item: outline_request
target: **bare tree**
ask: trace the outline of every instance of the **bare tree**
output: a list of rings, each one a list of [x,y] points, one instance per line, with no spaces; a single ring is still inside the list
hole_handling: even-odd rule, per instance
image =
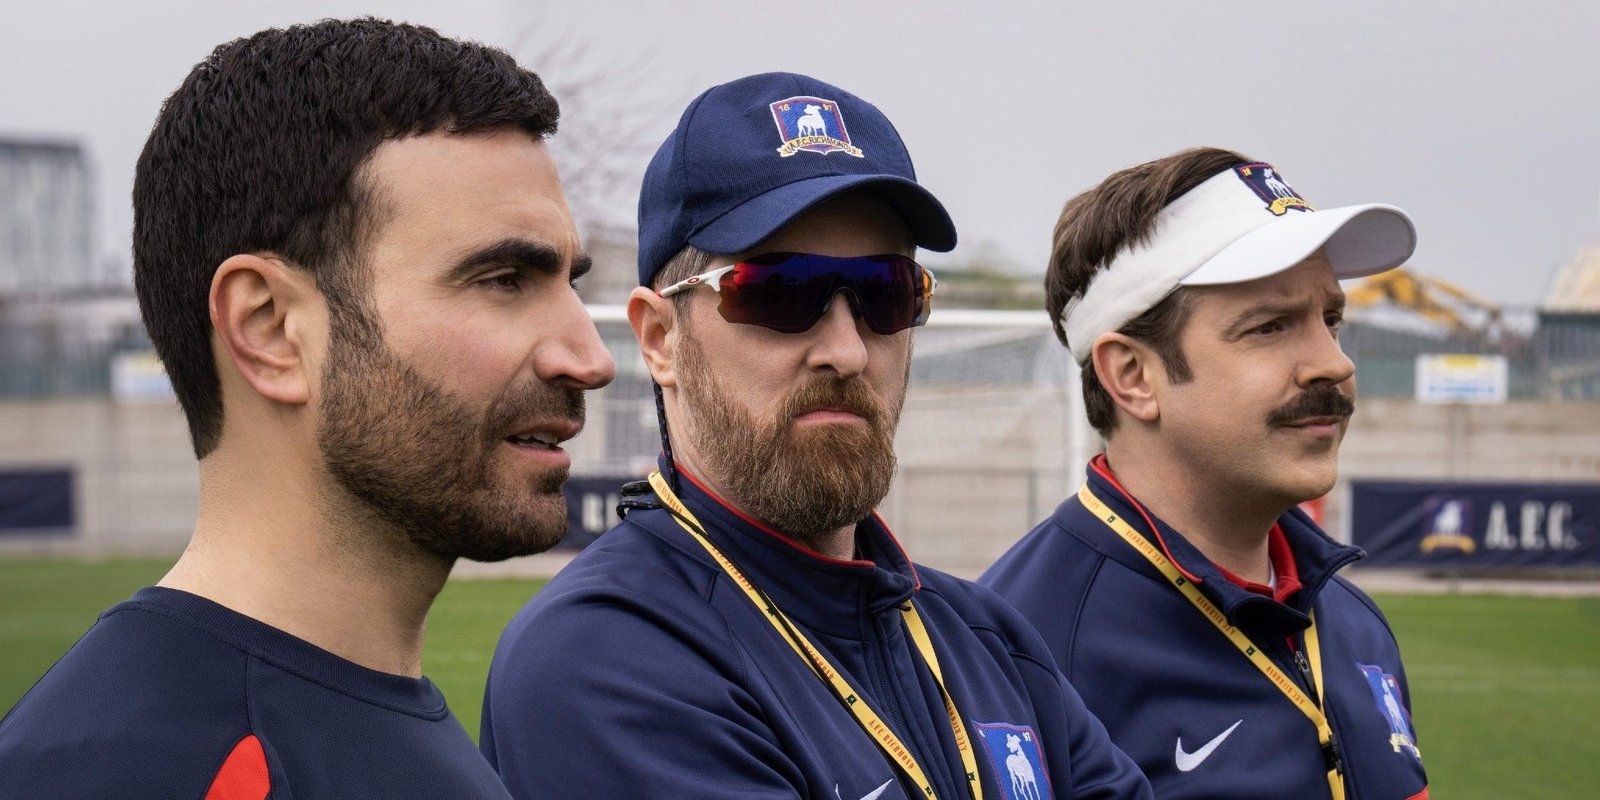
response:
[[[543,30],[534,36],[531,26],[517,37],[515,47],[521,61],[538,73],[562,106],[560,128],[550,144],[560,166],[564,189],[578,224],[586,238],[631,239],[635,231],[634,211],[642,174],[657,142],[653,139],[663,108],[662,102],[639,91],[639,80],[647,71],[650,54],[636,51],[621,57],[584,38]]]

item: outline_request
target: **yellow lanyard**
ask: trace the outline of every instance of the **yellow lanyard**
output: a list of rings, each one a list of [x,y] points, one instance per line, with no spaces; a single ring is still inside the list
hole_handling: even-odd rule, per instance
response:
[[[1319,703],[1310,698],[1239,629],[1227,621],[1226,616],[1188,580],[1164,554],[1108,507],[1085,485],[1078,491],[1078,498],[1087,509],[1125,540],[1154,566],[1290,700],[1315,726],[1328,768],[1327,777],[1334,800],[1343,800],[1345,793],[1338,753],[1331,728]],[[1311,626],[1305,632],[1305,648],[1310,664],[1312,688],[1315,693],[1323,686],[1320,651],[1313,614]]]
[[[703,534],[704,528],[673,492],[657,470],[649,475],[649,481],[657,494],[675,514],[674,520],[708,552],[802,660],[826,682],[863,729],[876,741],[878,745],[916,784],[926,798],[937,800],[937,796],[924,771],[894,732],[797,627]],[[912,639],[928,666],[940,690],[966,775],[973,800],[982,800],[983,794],[977,770],[974,750],[952,698],[945,688],[939,663],[927,630],[913,604],[909,600],[900,607]]]

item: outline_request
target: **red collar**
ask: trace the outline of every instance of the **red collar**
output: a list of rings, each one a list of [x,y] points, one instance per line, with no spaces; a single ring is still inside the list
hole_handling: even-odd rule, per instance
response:
[[[1288,599],[1302,588],[1296,563],[1286,537],[1279,524],[1275,523],[1269,532],[1267,543],[1269,559],[1276,578],[1276,589],[1264,584],[1249,581],[1234,574],[1220,565],[1216,565],[1218,570],[1232,583],[1252,593],[1272,598],[1281,603],[1286,603]]]
[[[678,474],[686,478],[709,498],[755,528],[773,537],[806,556],[828,564],[861,567],[877,567],[875,563],[869,560],[840,560],[820,554],[802,545],[793,539],[749,515],[739,508],[719,496],[679,464],[673,463]],[[902,546],[879,515],[874,510],[873,518],[883,529],[888,538],[900,552],[901,556],[908,565],[912,563]],[[920,577],[913,564],[911,568],[914,584],[914,590],[921,590]]]

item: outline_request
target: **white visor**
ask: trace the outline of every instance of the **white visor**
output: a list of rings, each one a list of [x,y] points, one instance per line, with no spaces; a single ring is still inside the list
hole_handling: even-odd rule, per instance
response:
[[[1167,205],[1158,215],[1148,238],[1118,253],[1091,281],[1084,294],[1068,302],[1061,315],[1069,349],[1080,365],[1087,363],[1097,337],[1118,330],[1165,299],[1176,287],[1240,283],[1273,275],[1291,268],[1322,248],[1338,279],[1364,277],[1400,266],[1412,255],[1416,244],[1415,226],[1403,210],[1389,205],[1368,204],[1317,211],[1279,178],[1271,164],[1242,164],[1215,175]]]

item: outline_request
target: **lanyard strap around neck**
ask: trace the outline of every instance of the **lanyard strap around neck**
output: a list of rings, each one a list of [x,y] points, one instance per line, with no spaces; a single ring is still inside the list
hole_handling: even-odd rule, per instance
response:
[[[871,736],[883,752],[913,780],[925,798],[937,800],[937,795],[924,771],[901,740],[846,679],[770,599],[744,575],[740,569],[705,536],[703,527],[676,495],[657,470],[648,477],[651,486],[673,514],[675,521],[703,547],[757,608],[788,645],[833,692],[865,732]],[[907,600],[900,608],[912,640],[928,666],[940,690],[973,800],[982,800],[983,794],[977,770],[975,752],[953,700],[945,687],[939,662],[925,626],[911,601]]]
[[[1114,531],[1163,574],[1198,611],[1222,633],[1274,684],[1315,726],[1328,769],[1327,777],[1334,800],[1343,800],[1345,794],[1338,748],[1331,729],[1319,701],[1309,696],[1274,663],[1207,598],[1202,594],[1194,583],[1182,575],[1172,561],[1097,497],[1086,483],[1078,492],[1079,501],[1095,516]],[[1323,686],[1320,651],[1313,614],[1311,626],[1305,630],[1305,648],[1310,663],[1308,679],[1314,695]]]

